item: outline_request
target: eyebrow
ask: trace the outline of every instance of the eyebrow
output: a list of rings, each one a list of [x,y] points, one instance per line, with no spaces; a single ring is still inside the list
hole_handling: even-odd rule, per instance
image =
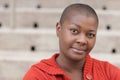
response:
[[[81,28],[81,26],[74,23],[71,24],[77,26],[75,27]],[[96,30],[92,29],[88,31],[92,32],[98,32]]]
[[[74,23],[71,23],[74,25],[79,28],[81,28],[81,26]]]
[[[95,30],[88,30],[91,32],[98,32]]]

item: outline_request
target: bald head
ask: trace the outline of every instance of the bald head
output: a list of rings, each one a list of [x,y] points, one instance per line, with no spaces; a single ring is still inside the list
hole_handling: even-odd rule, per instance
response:
[[[76,4],[73,4],[67,7],[66,7],[61,16],[60,21],[61,26],[63,24],[65,20],[69,19],[71,16],[74,17],[74,16],[70,15],[74,13],[75,13],[89,17],[91,17],[95,18],[98,23],[98,17],[94,9],[88,5],[84,4],[78,4],[80,3]]]

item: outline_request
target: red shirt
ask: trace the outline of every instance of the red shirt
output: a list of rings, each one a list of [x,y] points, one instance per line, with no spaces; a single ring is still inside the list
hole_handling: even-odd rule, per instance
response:
[[[37,64],[33,65],[24,77],[23,80],[71,80],[65,73],[58,65],[56,62],[56,57],[60,55],[56,54],[54,55],[49,59],[43,60]],[[92,58],[88,55],[86,58],[86,60],[84,68],[84,72],[83,77],[84,75],[84,80],[120,80],[120,69],[107,62],[97,60]]]

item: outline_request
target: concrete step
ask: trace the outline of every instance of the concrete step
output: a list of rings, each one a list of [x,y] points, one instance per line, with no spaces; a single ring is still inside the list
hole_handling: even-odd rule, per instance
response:
[[[5,9],[6,9],[11,6],[12,0],[0,0],[0,8]]]
[[[31,65],[36,63],[40,61],[42,59],[49,58],[52,54],[53,53],[39,52],[40,53],[28,52],[27,51],[23,52],[9,51],[0,51],[0,64],[1,62],[0,67],[0,80],[22,80],[23,77],[28,70],[31,66]]]
[[[117,31],[103,31],[99,30],[101,31],[98,30],[97,38],[96,43],[96,44],[93,50],[94,53],[100,52],[111,53],[117,53],[118,52],[119,54],[120,50],[120,46],[119,48],[120,45],[119,40],[120,42],[119,38],[120,40],[120,31],[119,30]]]
[[[0,9],[0,27],[3,28],[22,28],[27,29],[31,28],[29,29],[38,28],[36,29],[43,28],[55,28],[56,22],[58,22],[61,14],[63,10],[62,8],[57,8],[51,9],[47,8],[43,8],[39,10],[35,9],[19,9],[15,11],[17,12],[13,13],[11,11],[7,10]],[[98,12],[99,22],[100,22],[99,25],[99,29],[104,30],[120,30],[120,29],[119,25],[120,26],[119,22],[120,18],[120,11],[114,10],[109,10],[105,11],[101,10],[96,10],[97,14]]]
[[[47,9],[35,10],[35,8],[32,12],[32,9],[27,9],[29,10],[23,9],[19,9],[21,10],[17,10],[16,13],[15,20],[15,24],[16,28],[36,28],[35,25],[36,25],[38,29],[41,28],[55,28],[56,22],[58,22],[60,17],[61,9],[56,10],[58,9],[52,9],[54,10]]]
[[[31,66],[31,65],[36,63],[40,61],[41,59],[45,59],[48,58],[54,54],[55,52],[54,53],[46,52],[25,52],[27,51],[23,52],[9,51],[0,51],[0,64],[1,62],[0,67],[0,80],[22,80],[23,77],[28,70]],[[113,64],[119,67],[120,67],[120,61],[119,63],[120,57],[119,59],[120,55],[119,54],[115,54],[103,53],[91,53],[91,56],[97,59],[108,61]]]
[[[38,10],[26,9],[28,10],[24,9],[21,9],[17,10],[15,18],[15,28],[36,28],[35,26],[36,24],[37,28],[55,28],[56,22],[58,22],[61,14],[63,10],[64,9],[51,9],[43,8],[45,9]],[[100,22],[99,25],[99,29],[104,30],[120,30],[120,29],[119,25],[120,26],[119,22],[120,18],[120,11],[111,10],[105,11],[100,10],[96,10],[97,14],[98,12],[99,22]]]
[[[5,11],[7,10],[0,9],[0,28],[10,28],[11,24],[11,17],[12,19],[11,12],[9,10]]]
[[[105,9],[112,10],[110,9],[115,10],[120,10],[119,5],[120,1],[118,0],[113,1],[115,0],[106,0],[108,1],[104,0],[93,0],[95,1],[91,0],[63,0],[57,1],[59,0],[55,1],[57,0],[28,0],[30,1],[26,0],[0,0],[0,8],[7,9],[9,9],[13,7],[14,5],[14,8],[38,8],[36,9],[43,8],[64,8],[70,4],[77,3],[83,3],[91,5],[93,8],[107,10]]]
[[[44,50],[52,51],[56,51],[57,49],[58,44],[57,41],[58,41],[55,33],[55,30],[51,29],[53,30],[48,29],[36,30],[31,30],[33,29],[29,30],[19,30],[21,29],[16,30],[4,29],[6,30],[1,30],[0,33],[0,45],[1,43],[0,48],[0,50],[7,50],[10,51],[8,50],[22,51],[20,50],[27,51],[46,51]]]
[[[55,1],[57,0],[28,0],[30,1],[26,0],[15,0],[15,4],[17,8],[65,8],[67,5],[75,3],[83,3],[88,4],[97,9],[115,9],[120,10],[119,6],[120,7],[119,5],[120,1],[119,0],[113,1],[115,0],[106,0],[108,1],[104,0],[93,0],[95,1],[91,0],[63,0],[57,1],[59,0]]]
[[[18,51],[39,51],[37,52],[46,51],[58,51],[58,39],[55,32],[55,29],[38,29],[40,30],[31,29],[27,30],[23,29],[16,29],[12,30],[8,29],[4,29],[2,30],[1,28],[0,33],[0,50],[4,50],[11,51],[11,50]],[[93,48],[93,52],[97,53],[97,52],[114,53],[120,53],[120,36],[119,31],[120,33],[119,29],[117,32],[117,30],[115,31],[98,31],[96,44],[94,50]]]
[[[120,30],[120,26],[119,28],[120,24],[119,22],[120,16],[120,11],[110,10],[106,11],[96,10],[97,14],[98,12],[99,22],[99,29],[102,30]]]

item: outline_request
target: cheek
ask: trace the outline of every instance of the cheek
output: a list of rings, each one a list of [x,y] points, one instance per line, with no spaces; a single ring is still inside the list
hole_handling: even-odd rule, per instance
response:
[[[63,46],[68,46],[68,47],[74,43],[74,38],[67,30],[65,33],[64,31],[61,37],[61,39]]]
[[[97,39],[92,39],[94,40],[89,40],[88,47],[90,50],[94,47],[96,40]]]

